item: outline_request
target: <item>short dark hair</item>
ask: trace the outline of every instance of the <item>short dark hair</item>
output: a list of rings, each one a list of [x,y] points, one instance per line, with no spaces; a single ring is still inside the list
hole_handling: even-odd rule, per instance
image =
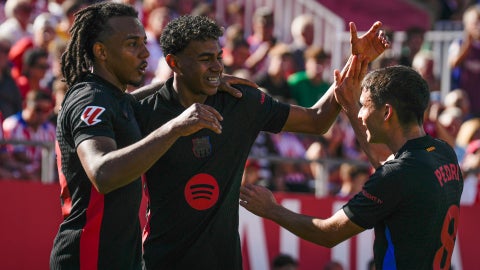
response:
[[[49,52],[44,49],[40,48],[31,48],[26,51],[23,57],[23,65],[27,67],[32,67],[37,64],[38,60],[41,58],[48,58],[49,54],[47,53]]]
[[[214,21],[204,16],[200,16],[184,15],[169,22],[163,30],[160,40],[161,45],[164,55],[172,54],[176,54],[183,51],[191,41],[197,41],[218,40],[223,34],[223,29]]]
[[[375,107],[379,108],[385,104],[391,104],[398,114],[400,125],[405,126],[415,123],[419,124],[423,124],[424,113],[429,104],[430,94],[426,81],[422,78],[420,74],[410,67],[400,65],[396,65],[375,70],[366,75],[362,83],[362,87],[370,92],[371,99]]]
[[[274,268],[278,268],[289,265],[297,266],[298,264],[296,260],[291,256],[287,254],[279,254],[273,259],[272,263],[272,267]]]

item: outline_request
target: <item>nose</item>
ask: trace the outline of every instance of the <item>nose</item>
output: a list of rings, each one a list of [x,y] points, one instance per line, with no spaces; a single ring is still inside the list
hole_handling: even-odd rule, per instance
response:
[[[215,59],[212,63],[210,68],[215,71],[222,71],[224,66],[223,61],[220,59]]]
[[[140,57],[143,59],[147,59],[150,55],[150,53],[145,43],[142,48],[142,50],[140,54]]]

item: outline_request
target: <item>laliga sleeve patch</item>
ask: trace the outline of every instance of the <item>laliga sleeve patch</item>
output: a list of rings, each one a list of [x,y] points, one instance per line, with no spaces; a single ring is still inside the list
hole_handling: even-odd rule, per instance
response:
[[[105,108],[97,106],[87,106],[84,110],[81,115],[81,120],[90,126],[98,123],[101,122],[101,119],[99,119],[100,115],[105,111]]]
[[[210,208],[215,205],[218,200],[219,194],[219,187],[217,182],[215,178],[208,174],[202,173],[194,176],[188,181],[185,187],[184,194],[186,200],[189,205],[193,208],[197,210],[205,210]]]

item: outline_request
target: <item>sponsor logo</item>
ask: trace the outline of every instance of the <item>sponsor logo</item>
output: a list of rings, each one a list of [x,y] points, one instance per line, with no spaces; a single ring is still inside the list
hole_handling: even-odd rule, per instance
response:
[[[99,119],[100,115],[105,111],[105,108],[96,106],[87,106],[84,110],[81,115],[81,120],[90,126],[98,123],[101,122],[101,119]]]
[[[215,205],[218,200],[219,194],[219,187],[217,182],[215,178],[210,175],[205,173],[201,173],[194,176],[188,181],[185,187],[184,191],[184,195],[187,202],[191,207],[197,210],[205,210],[210,208]]]

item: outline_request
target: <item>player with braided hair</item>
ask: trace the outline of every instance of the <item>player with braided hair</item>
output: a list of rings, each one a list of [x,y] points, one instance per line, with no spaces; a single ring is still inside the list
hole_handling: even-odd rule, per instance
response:
[[[103,2],[86,7],[77,13],[71,32],[71,40],[62,58],[62,72],[69,88],[58,116],[57,137],[57,159],[61,189],[61,200],[64,219],[55,238],[50,260],[50,269],[142,269],[141,229],[138,216],[142,195],[141,175],[179,138],[205,128],[217,133],[221,133],[220,114],[210,106],[199,104],[192,105],[180,115],[154,131],[143,139],[135,116],[135,108],[139,105],[132,95],[126,93],[127,85],[139,86],[143,81],[149,53],[146,47],[146,34],[135,10],[129,5],[110,2]],[[231,77],[230,82],[246,82]]]

